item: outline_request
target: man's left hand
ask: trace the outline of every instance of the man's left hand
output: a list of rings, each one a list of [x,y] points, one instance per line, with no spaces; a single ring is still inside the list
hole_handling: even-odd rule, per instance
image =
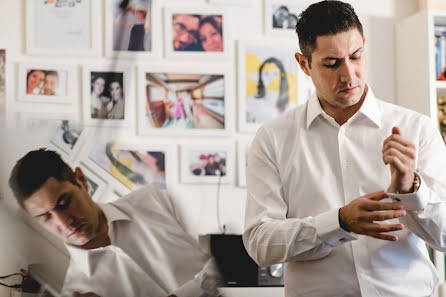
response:
[[[387,138],[384,142],[382,151],[384,164],[390,164],[391,176],[391,189],[399,194],[408,193],[412,191],[413,183],[415,176],[415,162],[416,148],[414,144],[402,137],[400,129],[397,127],[392,127],[392,135]]]

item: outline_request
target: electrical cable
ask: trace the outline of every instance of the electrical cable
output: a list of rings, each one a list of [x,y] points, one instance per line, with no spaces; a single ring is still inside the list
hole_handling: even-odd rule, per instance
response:
[[[0,282],[0,285],[3,286],[10,288],[22,288],[22,284],[8,285]]]
[[[13,274],[2,276],[0,276],[0,279],[3,279],[8,278],[12,276],[18,275],[22,275],[22,273],[13,273]]]

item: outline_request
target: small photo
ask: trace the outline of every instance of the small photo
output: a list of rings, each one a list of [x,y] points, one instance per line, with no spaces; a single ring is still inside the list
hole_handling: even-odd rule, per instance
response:
[[[189,157],[189,174],[197,176],[226,176],[226,151],[192,151]]]
[[[165,152],[161,151],[154,151],[134,150],[124,149],[110,141],[103,143],[98,143],[93,146],[88,157],[96,164],[107,172],[130,190],[136,190],[146,185],[154,183],[159,184],[162,188],[166,188]]]
[[[61,120],[55,131],[53,136],[50,141],[53,144],[61,150],[68,155],[72,155],[75,147],[77,147],[78,141],[84,129],[81,125],[77,122],[66,120]]]
[[[295,36],[295,30],[299,15],[307,6],[311,4],[311,1],[307,0],[300,1],[286,0],[266,0],[265,5],[265,21],[264,21],[266,28],[266,33],[270,35],[282,35]]]
[[[272,7],[273,11],[272,18],[272,27],[275,29],[286,29],[295,30],[296,25],[298,20],[298,17],[295,12],[294,14],[292,9],[291,12],[289,8],[287,5],[275,4]]]
[[[145,131],[152,129],[160,129],[179,132],[186,130],[221,130],[225,129],[225,80],[224,75],[218,74],[171,73],[150,73],[144,72],[144,78],[145,102],[143,120],[141,129]]]
[[[90,72],[90,78],[91,86],[90,115],[92,119],[106,119],[123,120],[125,115],[125,96],[123,80],[124,73],[120,72]]]
[[[126,7],[121,7],[123,2],[122,0],[111,0],[113,8],[113,20],[112,24],[113,28],[113,51],[135,51],[137,52],[152,51],[152,0],[130,0]]]
[[[42,96],[40,95],[51,96],[67,96],[67,71],[60,71],[52,69],[26,69],[26,94],[29,95]]]

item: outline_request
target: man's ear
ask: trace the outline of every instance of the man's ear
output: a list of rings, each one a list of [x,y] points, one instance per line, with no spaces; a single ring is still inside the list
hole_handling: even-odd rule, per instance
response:
[[[74,172],[76,180],[85,188],[88,193],[88,184],[87,180],[85,176],[80,168],[81,167],[76,167]]]
[[[308,59],[303,55],[299,53],[296,52],[295,54],[295,58],[299,64],[301,68],[304,72],[306,74],[309,76],[310,76],[309,67],[310,69]]]

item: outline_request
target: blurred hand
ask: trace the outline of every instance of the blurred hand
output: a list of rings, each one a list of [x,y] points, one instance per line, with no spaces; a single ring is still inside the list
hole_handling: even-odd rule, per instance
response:
[[[73,297],[101,297],[92,292],[90,292],[82,294],[78,292],[74,292],[72,296]]]
[[[391,189],[398,193],[407,193],[411,192],[415,175],[415,155],[416,149],[415,145],[401,136],[401,133],[398,127],[392,127],[392,135],[387,138],[384,142],[382,151],[384,164],[390,164],[391,176]]]
[[[406,213],[402,204],[393,202],[381,202],[381,200],[389,197],[382,191],[378,191],[355,199],[339,210],[339,217],[348,230],[352,232],[384,240],[395,241],[399,239],[396,235],[385,233],[388,232],[402,230],[404,226],[401,224],[380,224],[375,222],[380,221],[384,221],[405,216]]]

